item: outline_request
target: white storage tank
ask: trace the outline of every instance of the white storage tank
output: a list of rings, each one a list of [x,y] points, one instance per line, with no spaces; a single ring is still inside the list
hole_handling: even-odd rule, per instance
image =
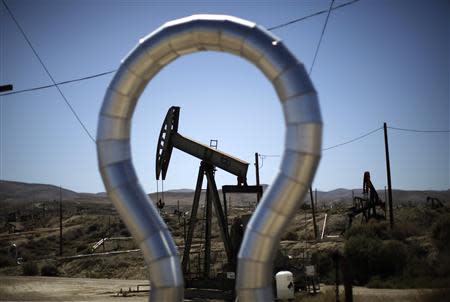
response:
[[[276,293],[277,299],[281,300],[285,300],[294,299],[294,281],[292,272],[288,271],[280,271],[275,275],[276,287]]]

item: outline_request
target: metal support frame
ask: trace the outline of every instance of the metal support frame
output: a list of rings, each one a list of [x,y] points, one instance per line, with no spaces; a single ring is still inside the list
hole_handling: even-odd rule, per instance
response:
[[[194,199],[191,212],[191,217],[189,225],[187,238],[183,254],[182,264],[183,272],[187,275],[190,273],[188,269],[190,252],[194,231],[197,221],[197,215],[204,176],[206,176],[207,182],[206,200],[205,207],[206,212],[205,223],[205,244],[204,267],[203,276],[206,280],[210,278],[211,252],[211,230],[212,208],[213,205],[219,226],[220,233],[227,257],[228,264],[231,265],[233,261],[233,256],[229,234],[228,230],[227,219],[221,204],[214,176],[215,167],[206,162],[202,161],[200,165],[196,188],[194,195]]]
[[[209,280],[210,276],[211,253],[211,234],[212,212],[212,202],[211,189],[209,185],[207,187],[206,194],[205,215],[204,220],[205,218],[205,235],[204,248],[205,246],[204,255],[204,278]]]
[[[197,220],[197,215],[202,187],[204,174],[205,172],[204,167],[201,163],[199,170],[196,186],[196,189],[194,194],[194,198],[191,211],[191,215],[189,221],[189,226],[186,239],[185,244],[182,261],[182,269],[185,274],[189,272],[188,270],[189,256],[191,246],[195,227]]]
[[[362,222],[368,222],[372,218],[381,219],[386,219],[385,203],[380,199],[378,194],[370,179],[370,172],[366,171],[363,177],[363,193],[364,197],[353,196],[353,206],[349,208],[347,214],[348,218],[348,222],[347,229],[351,227],[353,218],[362,213]],[[377,213],[376,208],[379,206],[384,213],[384,217]]]
[[[228,227],[226,223],[226,220],[219,196],[216,183],[214,177],[214,167],[209,165],[209,166],[206,170],[206,175],[208,183],[209,188],[213,198],[212,199],[214,206],[217,219],[218,220],[221,237],[224,244],[225,250],[229,264],[231,263],[233,258],[231,244],[228,231]]]

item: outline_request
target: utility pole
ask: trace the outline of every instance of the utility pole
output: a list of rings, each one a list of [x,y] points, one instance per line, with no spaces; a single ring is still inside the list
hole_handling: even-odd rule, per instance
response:
[[[178,224],[180,224],[180,213],[181,215],[180,208],[180,202],[181,201],[177,200],[177,212],[178,220]]]
[[[59,253],[61,257],[63,253],[63,243],[62,226],[62,189],[60,185],[60,194],[59,207],[60,225],[60,232],[59,249]]]
[[[392,197],[392,191],[391,176],[390,165],[389,152],[388,139],[387,128],[387,124],[388,123],[384,122],[384,137],[385,143],[386,163],[387,176],[388,188],[389,206],[390,226],[392,230],[394,223],[393,209],[392,202],[393,204]]]
[[[259,166],[259,155],[256,151],[255,156],[255,163],[256,185],[259,186],[260,186]],[[259,204],[260,197],[261,199],[261,195],[258,191],[257,196],[257,201]]]
[[[311,185],[309,189],[310,193],[311,205],[312,210],[314,235],[315,240],[319,239],[318,238],[318,235],[316,222],[315,211],[315,203],[314,201],[312,188]],[[316,191],[316,197],[317,195],[317,189]]]

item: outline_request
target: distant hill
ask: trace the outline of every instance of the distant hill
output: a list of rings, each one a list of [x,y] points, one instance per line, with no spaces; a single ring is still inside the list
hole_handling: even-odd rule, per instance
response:
[[[59,199],[60,188],[54,185],[26,183],[11,181],[0,181],[0,201],[29,201],[50,200]],[[425,191],[411,190],[393,190],[393,198],[395,202],[409,202],[416,203],[425,202],[427,197],[431,196],[450,203],[450,190],[442,191],[433,191],[429,190]],[[326,204],[332,202],[350,202],[353,194],[358,197],[362,195],[362,189],[348,189],[340,188],[329,191],[317,191],[318,204]],[[178,201],[183,205],[191,205],[194,194],[194,190],[188,189],[176,189],[164,191],[164,199],[167,205],[176,205]],[[81,199],[106,200],[107,196],[105,192],[97,193],[79,193],[66,189],[62,188],[62,198],[66,200]],[[247,205],[256,201],[255,194],[229,194],[228,200],[235,204]],[[161,192],[157,193],[156,192],[148,194],[154,202],[163,196]],[[381,200],[385,200],[384,194],[384,190],[377,190]],[[205,190],[203,190],[201,196],[201,202],[205,201]],[[267,185],[263,185],[265,191],[268,187]],[[305,198],[309,201],[309,193]],[[222,199],[222,194],[220,190],[219,194]]]
[[[427,197],[429,196],[437,198],[441,200],[450,202],[450,190],[442,191],[426,190],[422,191],[416,190],[400,190],[394,189],[392,195],[393,193],[393,200],[396,202],[409,202],[416,203],[425,202]],[[357,196],[362,196],[362,189],[356,189],[352,190],[339,188],[328,192],[318,191],[317,196],[319,203],[339,202],[352,201],[352,195]],[[382,200],[386,201],[384,189],[381,190],[377,190],[379,196]]]
[[[195,191],[191,189],[175,189],[173,190],[169,190],[165,192],[172,193],[192,193]]]
[[[44,184],[25,183],[12,181],[5,181],[1,180],[0,183],[0,201],[5,201],[10,200],[25,201],[52,200],[60,198],[60,187],[52,185]],[[69,199],[75,199],[80,197],[80,194],[70,190],[62,188],[61,191],[62,198],[66,200]]]

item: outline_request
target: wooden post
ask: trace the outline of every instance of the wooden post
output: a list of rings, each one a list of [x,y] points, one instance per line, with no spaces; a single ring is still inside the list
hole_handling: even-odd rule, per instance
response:
[[[311,185],[309,189],[310,193],[311,205],[312,210],[314,235],[315,240],[319,239],[318,238],[318,234],[316,222],[315,209],[315,202],[313,196],[312,188]],[[316,197],[317,195],[317,190],[316,192]]]
[[[181,215],[180,208],[180,203],[178,199],[177,201],[177,212],[178,220],[178,224],[180,224],[180,213]]]
[[[256,151],[255,156],[255,167],[256,181],[256,185],[259,186],[260,186],[260,182],[259,167],[259,155]],[[257,202],[258,204],[261,197],[261,195],[258,191],[257,196]]]
[[[60,196],[59,207],[60,225],[60,232],[59,249],[59,253],[61,257],[63,253],[63,238],[62,227],[63,229],[62,222],[62,189],[60,185]]]
[[[342,260],[342,271],[344,288],[345,296],[345,302],[353,302],[353,287],[352,289],[353,283],[353,277],[351,267],[348,258],[344,256]]]
[[[336,302],[337,302],[341,301],[339,299],[339,256],[338,252],[336,252],[333,254],[333,258],[335,266],[335,296]]]
[[[388,188],[389,206],[389,210],[390,226],[392,230],[394,223],[393,209],[392,202],[393,204],[392,195],[391,172],[390,168],[389,149],[388,142],[387,125],[385,121],[384,126],[384,136],[385,144],[386,164],[387,176]]]

